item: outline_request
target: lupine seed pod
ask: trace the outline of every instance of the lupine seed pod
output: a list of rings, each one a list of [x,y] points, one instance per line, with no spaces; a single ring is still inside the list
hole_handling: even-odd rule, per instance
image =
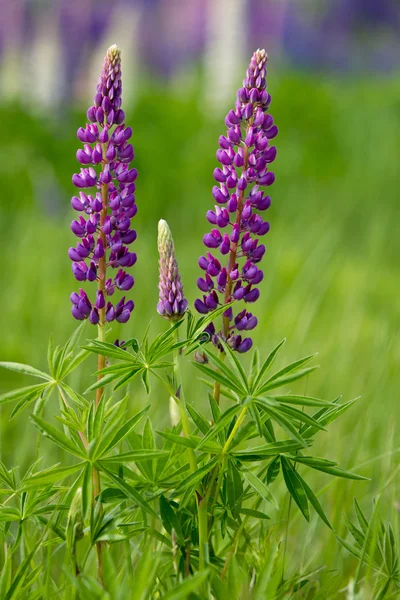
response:
[[[72,272],[79,282],[97,282],[96,300],[91,301],[83,290],[71,295],[73,317],[79,320],[88,318],[92,324],[104,325],[106,321],[116,320],[122,323],[128,320],[134,305],[132,300],[125,302],[125,296],[115,307],[108,299],[117,288],[124,292],[130,290],[134,284],[134,278],[124,270],[136,263],[136,254],[129,251],[129,245],[136,240],[136,231],[131,228],[131,220],[137,213],[135,195],[137,170],[128,166],[134,156],[133,146],[127,141],[131,138],[132,130],[124,124],[125,115],[121,107],[121,94],[122,90],[120,50],[114,44],[107,51],[93,104],[87,111],[88,123],[77,130],[77,136],[84,146],[77,151],[76,158],[84,166],[72,178],[73,184],[82,191],[71,199],[72,208],[84,215],[71,223],[71,230],[80,240],[76,246],[69,249],[68,254],[72,261]],[[107,267],[117,269],[117,274],[112,278],[106,278]]]
[[[159,302],[157,306],[157,312],[162,316],[170,320],[178,320],[182,318],[186,311],[188,306],[188,302],[185,297],[176,259],[174,241],[169,226],[165,220],[160,220],[158,226],[159,275]]]
[[[199,313],[206,314],[220,305],[242,300],[246,303],[253,303],[259,298],[260,292],[256,286],[263,280],[263,271],[257,267],[265,252],[265,245],[258,240],[269,231],[269,223],[263,220],[259,213],[268,209],[271,203],[270,197],[264,195],[262,187],[271,185],[275,179],[274,173],[269,170],[269,165],[276,158],[276,148],[269,143],[277,134],[278,130],[271,116],[267,113],[272,99],[266,89],[266,71],[267,55],[265,50],[257,50],[253,55],[242,86],[238,91],[235,110],[230,110],[225,119],[227,129],[226,136],[220,136],[216,156],[221,166],[214,170],[214,178],[218,185],[214,186],[212,193],[216,202],[215,211],[209,210],[206,216],[213,229],[203,237],[203,243],[210,250],[217,249],[226,259],[225,266],[209,251],[199,259],[199,265],[206,275],[198,279],[197,285],[204,295],[195,301],[195,307]],[[222,330],[217,331],[213,322],[207,329],[213,342],[222,348],[219,339],[225,340],[235,351],[246,352],[252,347],[251,337],[242,338],[243,333],[256,327],[258,319],[244,308],[235,316],[231,306],[224,313]]]

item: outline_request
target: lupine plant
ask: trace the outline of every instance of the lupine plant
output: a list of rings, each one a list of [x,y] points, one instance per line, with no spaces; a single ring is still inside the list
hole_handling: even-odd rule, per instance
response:
[[[317,494],[307,482],[307,472],[314,469],[334,478],[365,479],[361,475],[342,469],[332,460],[312,455],[313,440],[356,402],[327,401],[302,393],[301,383],[317,368],[309,365],[315,356],[307,356],[274,370],[285,339],[264,358],[245,335],[257,325],[257,318],[246,307],[257,300],[263,274],[259,266],[266,247],[258,239],[270,230],[260,214],[271,205],[262,188],[275,181],[269,166],[277,154],[270,141],[278,132],[268,111],[272,99],[266,88],[266,51],[255,51],[234,108],[226,116],[227,136],[220,136],[213,196],[218,206],[206,216],[214,227],[202,240],[210,251],[198,261],[205,274],[197,282],[204,295],[194,302],[197,317],[184,293],[171,231],[165,220],[159,221],[159,301],[153,311],[163,317],[150,326],[141,342],[135,336],[135,324],[125,325],[125,341],[113,340],[111,322],[128,323],[134,304],[124,296],[135,283],[128,269],[136,263],[136,255],[127,248],[137,237],[130,223],[136,213],[135,184],[137,171],[129,166],[134,154],[123,110],[120,50],[114,45],[107,52],[93,104],[87,112],[88,123],[77,131],[83,146],[76,154],[82,169],[71,179],[80,192],[72,198],[72,208],[82,214],[70,226],[79,243],[69,249],[73,275],[83,287],[71,294],[72,316],[82,322],[65,345],[55,346],[50,337],[47,372],[25,364],[3,362],[0,366],[39,379],[37,383],[3,394],[0,402],[14,402],[12,417],[29,408],[31,422],[38,430],[37,458],[24,474],[12,467],[0,464],[1,495],[0,518],[3,547],[0,598],[215,598],[289,598],[312,582],[319,570],[287,574],[284,565],[287,530],[280,524],[290,519],[283,511],[287,495],[308,522],[313,512],[329,529],[333,528]],[[393,554],[386,561],[390,584],[398,585],[398,565],[390,529],[378,533],[380,548]],[[369,557],[368,524],[362,516],[361,531],[350,525],[357,547],[340,540],[356,557]],[[99,363],[94,381],[89,381],[90,365],[80,378],[88,384],[77,390],[70,376],[95,354]],[[178,409],[172,423],[166,410],[164,421],[154,426],[149,416],[152,405],[168,406],[168,397]],[[137,412],[132,405],[146,394],[148,399]],[[97,336],[90,335],[85,319],[97,327]],[[115,305],[111,299],[118,289],[124,294]],[[59,413],[53,418],[56,406],[52,397],[59,397]],[[43,448],[55,454],[51,465]],[[218,248],[225,262],[211,253]],[[192,368],[190,386],[186,372]],[[162,331],[151,337],[155,327]]]

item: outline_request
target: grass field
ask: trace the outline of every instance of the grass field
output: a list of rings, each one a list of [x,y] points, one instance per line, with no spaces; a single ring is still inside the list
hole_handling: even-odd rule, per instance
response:
[[[400,301],[399,171],[398,148],[400,137],[400,79],[327,79],[301,74],[288,74],[279,79],[272,74],[269,84],[273,99],[272,113],[281,131],[277,139],[276,182],[271,191],[272,203],[261,299],[254,308],[260,323],[253,336],[263,355],[285,336],[288,340],[279,360],[283,363],[317,351],[320,369],[302,384],[301,391],[331,400],[342,394],[345,399],[361,396],[359,402],[325,433],[319,436],[315,454],[335,459],[343,466],[370,478],[366,483],[339,479],[328,485],[326,475],[310,473],[309,479],[339,536],[346,537],[343,514],[353,518],[353,496],[370,516],[374,498],[379,498],[381,516],[392,523],[397,539],[399,534],[400,408]],[[2,142],[0,146],[2,270],[1,303],[1,360],[16,361],[44,368],[47,343],[50,333],[62,344],[76,325],[70,315],[69,293],[76,287],[66,253],[73,241],[68,222],[74,217],[68,201],[73,192],[70,178],[76,168],[74,131],[84,118],[83,107],[46,119],[25,114],[17,106],[1,106]],[[203,252],[201,237],[208,230],[204,212],[212,207],[211,189],[217,139],[224,129],[225,106],[209,112],[201,110],[197,94],[181,99],[173,91],[148,85],[127,115],[134,132],[133,139],[139,176],[137,186],[137,262],[133,295],[136,307],[123,337],[141,337],[150,318],[154,334],[166,327],[155,311],[157,300],[157,264],[156,231],[159,218],[167,219],[174,234],[185,290],[192,304],[196,297],[197,259]],[[309,526],[292,506],[286,557],[287,570],[327,566],[320,578],[320,593],[310,597],[346,597],[344,590],[355,572],[357,562],[337,543],[333,534],[315,517]],[[38,434],[23,412],[9,422],[12,405],[1,406],[1,458],[9,468],[19,464],[23,468],[34,459]],[[160,427],[168,422],[165,393],[160,390],[150,412]],[[26,379],[3,370],[0,374],[0,393],[26,383]],[[271,535],[278,538],[287,526],[287,504],[287,500]],[[146,400],[144,391],[135,384],[131,406],[144,406]],[[197,374],[190,365],[184,372],[188,381]],[[46,413],[49,419],[56,409],[50,404]],[[86,337],[96,335],[87,324]],[[283,499],[283,490],[277,485],[275,492]],[[115,326],[113,338],[121,334]],[[82,380],[82,390],[90,383]]]

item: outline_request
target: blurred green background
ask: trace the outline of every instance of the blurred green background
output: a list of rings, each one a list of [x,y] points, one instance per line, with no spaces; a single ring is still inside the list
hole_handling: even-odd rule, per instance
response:
[[[109,337],[141,337],[150,319],[154,335],[167,326],[155,312],[158,297],[156,237],[158,219],[167,219],[174,235],[185,291],[192,305],[196,297],[197,259],[203,253],[202,238],[208,227],[204,213],[214,205],[211,193],[218,136],[224,133],[224,117],[234,100],[253,48],[265,46],[270,55],[268,85],[273,98],[271,111],[279,127],[276,181],[271,190],[272,202],[260,300],[253,308],[260,321],[253,338],[264,356],[282,337],[288,337],[279,364],[317,351],[320,368],[300,390],[331,400],[343,393],[345,400],[361,395],[359,403],[320,437],[314,451],[372,479],[366,483],[338,480],[326,487],[327,476],[310,473],[308,478],[341,536],[344,532],[343,513],[350,514],[354,495],[369,514],[373,498],[382,495],[383,516],[391,520],[398,534],[400,450],[398,423],[400,416],[400,317],[399,216],[400,73],[396,65],[377,60],[353,65],[350,54],[345,69],[314,53],[296,52],[283,24],[274,32],[265,7],[269,4],[276,23],[276,3],[261,3],[266,35],[248,21],[244,41],[235,51],[235,35],[207,44],[208,20],[219,16],[204,12],[205,34],[185,58],[181,47],[170,65],[159,64],[162,53],[148,57],[145,44],[131,44],[128,23],[121,29],[123,70],[129,83],[124,106],[128,122],[133,128],[138,203],[135,284],[131,294],[136,306],[130,322],[122,330],[115,325]],[[1,138],[0,147],[2,272],[1,299],[1,360],[22,362],[46,369],[46,346],[51,331],[58,343],[64,343],[77,324],[70,315],[69,295],[76,287],[66,249],[75,242],[68,226],[74,215],[70,205],[72,174],[77,170],[75,130],[85,122],[85,113],[93,95],[102,56],[110,42],[120,43],[117,30],[96,36],[97,62],[93,59],[87,39],[80,71],[72,69],[75,79],[63,82],[43,74],[49,92],[42,97],[32,95],[32,77],[24,83],[25,63],[14,62],[14,72],[7,62],[28,51],[22,45],[18,56],[2,44],[3,98],[0,104]],[[316,521],[309,527],[294,510],[288,552],[297,563],[323,563],[342,572],[344,587],[354,565],[344,550],[340,550],[332,534]],[[35,456],[36,433],[25,412],[10,421],[11,404],[1,406],[1,458],[9,467],[28,464]],[[168,422],[165,395],[155,386],[152,411],[158,430]],[[29,383],[27,378],[0,371],[0,392]],[[163,14],[153,1],[136,13],[143,22],[158,15],[157,27]],[[138,383],[131,391],[135,405],[148,402]],[[362,39],[357,46],[354,31],[347,32],[356,56],[363,56]],[[381,40],[381,25],[372,19],[370,40]],[[84,390],[90,380],[88,367],[78,383]],[[190,387],[193,402],[199,401],[204,390]],[[188,382],[197,374],[190,365],[185,371]],[[37,3],[37,15],[43,15],[47,3]],[[57,409],[54,399],[47,411],[49,418]],[[87,324],[85,337],[93,337],[96,331]],[[305,11],[310,23],[322,17]],[[64,29],[57,20],[56,43]],[[140,29],[138,18],[132,22],[133,31]],[[178,14],[179,2],[171,3]]]

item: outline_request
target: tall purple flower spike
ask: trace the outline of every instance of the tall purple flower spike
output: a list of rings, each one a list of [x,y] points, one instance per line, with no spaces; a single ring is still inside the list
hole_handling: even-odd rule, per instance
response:
[[[83,144],[83,149],[79,149],[75,155],[83,167],[71,177],[73,184],[82,191],[71,199],[72,208],[83,214],[71,223],[71,230],[79,239],[77,246],[69,248],[68,255],[72,262],[72,271],[77,281],[97,282],[96,298],[92,302],[83,290],[71,295],[72,315],[80,321],[88,317],[92,324],[102,325],[115,319],[122,323],[129,320],[134,304],[132,300],[126,301],[125,296],[115,305],[107,299],[114,294],[116,288],[124,292],[129,291],[134,284],[134,278],[124,270],[136,263],[136,254],[129,251],[129,245],[136,240],[136,231],[131,228],[131,220],[137,213],[135,198],[137,171],[128,167],[134,156],[133,146],[127,142],[132,135],[132,129],[125,126],[125,115],[121,107],[121,94],[122,90],[120,50],[114,45],[107,50],[93,105],[87,111],[88,123],[77,130],[77,137]],[[115,268],[118,272],[111,278],[107,278],[107,267]]]
[[[265,50],[257,50],[253,55],[242,86],[238,91],[235,110],[230,110],[226,117],[227,134],[219,138],[219,148],[216,155],[221,167],[214,169],[214,178],[218,184],[213,187],[212,194],[217,204],[214,211],[209,210],[206,216],[213,229],[203,237],[203,242],[209,251],[199,259],[199,265],[206,274],[197,280],[197,285],[204,295],[195,301],[195,308],[200,314],[205,314],[224,304],[241,299],[247,304],[254,303],[259,297],[260,293],[257,285],[263,280],[263,271],[257,266],[265,252],[265,245],[259,242],[259,237],[264,236],[270,229],[269,223],[263,219],[259,213],[268,209],[271,203],[270,197],[264,195],[263,186],[271,186],[276,176],[267,168],[276,158],[276,148],[269,143],[279,132],[271,115],[267,113],[272,98],[266,90],[266,71],[267,55]],[[255,328],[258,319],[244,308],[235,315],[232,306],[223,313],[223,330],[217,331],[213,322],[207,329],[213,343],[222,348],[219,339],[225,340],[235,351],[246,352],[252,347],[251,337],[242,337],[246,332]],[[217,249],[226,259],[225,265],[210,251]]]
[[[167,222],[164,220],[160,220],[158,226],[159,275],[159,302],[157,306],[157,312],[162,316],[173,321],[181,319],[187,310],[188,302],[185,297],[176,259],[173,237]]]

